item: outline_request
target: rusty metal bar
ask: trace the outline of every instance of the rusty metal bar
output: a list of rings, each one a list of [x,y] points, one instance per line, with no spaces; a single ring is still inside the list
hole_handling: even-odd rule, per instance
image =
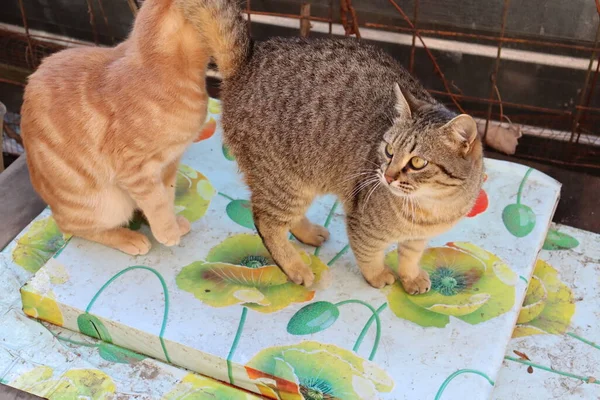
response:
[[[592,52],[594,47],[590,46],[570,44],[553,42],[540,40],[506,37],[500,38],[496,36],[443,30],[429,29],[418,29],[422,35],[429,35],[462,38],[467,38],[498,42],[519,44],[569,49],[587,52]],[[401,27],[392,25],[367,22],[358,25],[366,28],[370,28],[413,33],[415,29],[408,27]],[[250,15],[261,15],[296,19],[300,19],[299,15],[272,12],[256,11],[250,11]],[[329,18],[311,16],[310,21],[324,22],[330,24],[334,23],[332,14],[331,12]],[[330,4],[332,4],[333,0],[330,0]]]
[[[442,30],[428,29],[418,29],[422,35],[433,35],[437,36],[478,39],[496,42],[500,40],[504,43],[510,43],[521,44],[568,49],[590,52],[594,50],[593,46],[576,45],[529,39],[505,37],[500,39],[496,36]],[[358,25],[367,28],[382,29],[392,31],[397,31],[411,33],[415,32],[413,28],[395,26],[393,25],[365,22]],[[247,16],[260,15],[297,19],[301,19],[299,15],[273,12],[257,11],[253,11],[247,5],[246,10]],[[329,18],[311,16],[310,21],[324,22],[330,24],[336,23],[335,22],[331,11]],[[134,0],[127,0],[127,3],[135,5]],[[132,12],[137,11],[137,9],[132,9]],[[250,4],[250,0],[247,0],[247,4]],[[334,0],[330,0],[331,5]]]
[[[328,32],[331,37],[332,33],[333,17],[333,0],[330,0],[329,3],[329,15],[328,28],[329,32]]]
[[[0,77],[0,82],[14,85],[19,86],[25,87],[25,83],[12,80],[8,79],[7,79]]]
[[[502,104],[505,107],[509,107],[532,111],[557,115],[562,116],[571,116],[572,112],[568,110],[554,109],[535,106],[529,105],[527,104],[515,103],[503,101]],[[465,95],[457,94],[452,93],[452,94],[443,91],[433,90],[428,90],[431,94],[435,95],[446,96],[448,97],[453,96],[461,100],[475,102],[484,104],[488,104],[499,105],[500,101],[493,99]]]
[[[300,15],[292,14],[287,14],[271,12],[259,11],[251,11],[252,16],[253,15],[260,15],[278,17],[288,18],[295,19],[301,19]],[[321,17],[312,16],[308,19],[311,21],[324,22],[330,22],[330,19]]]
[[[311,27],[311,24],[309,19],[311,11],[311,7],[310,3],[303,3],[301,6],[300,16],[301,14],[300,25],[300,36],[305,38],[309,36]]]
[[[586,101],[585,102],[585,109],[581,109],[584,114],[581,117],[581,122],[582,124],[586,122],[588,115],[585,111],[590,111],[594,112],[594,108],[590,108],[589,106],[593,97],[597,82],[600,70],[600,54],[599,54],[596,61],[596,69],[594,73],[594,76],[591,82]],[[600,28],[600,0],[596,0],[596,4],[597,12],[599,20],[599,30]],[[579,141],[580,135],[578,132],[577,141]]]
[[[501,39],[497,36],[460,32],[430,29],[419,29],[419,32],[424,35],[428,35],[461,38],[466,38],[484,40],[496,42],[500,41],[504,43],[510,43],[531,45],[549,47],[562,48],[589,52],[593,51],[593,47],[581,45],[574,45],[537,40],[516,38],[505,37]],[[362,25],[367,28],[369,28],[412,33],[414,29],[406,27],[400,27],[391,25],[367,22]]]
[[[397,10],[413,30],[415,34],[419,39],[424,49],[428,55],[441,79],[446,90],[450,95],[453,102],[457,108],[461,113],[465,113],[463,109],[454,96],[453,96],[447,81],[444,74],[438,64],[435,58],[431,52],[426,45],[423,39],[418,31],[412,23],[401,7],[393,0],[388,0]]]
[[[86,0],[88,6],[89,20],[90,26],[91,24],[94,39],[94,43],[97,45],[99,44],[98,35],[97,28],[96,30],[95,16],[91,2],[91,0]]]
[[[34,45],[36,41],[44,41],[44,46],[49,47],[54,47],[58,49],[62,49],[65,47],[51,41],[56,41],[73,44],[82,45],[88,45],[87,43],[74,40],[55,38],[48,36],[33,34],[30,33],[29,37],[33,40],[30,42]],[[17,32],[0,29],[0,35],[7,37],[12,37],[18,40],[22,40],[24,37],[27,42],[27,35]]]
[[[418,29],[422,35],[433,35],[438,36],[476,39],[497,42],[521,44],[568,49],[590,52],[594,50],[593,46],[578,45],[538,40],[507,37],[500,39],[496,36],[443,30],[429,29]],[[413,28],[376,23],[366,22],[358,25],[363,27],[411,33],[415,32]],[[249,5],[251,0],[247,0],[246,12],[251,19],[251,15],[261,15],[296,19],[300,19],[299,15],[280,13],[275,12],[253,11]],[[336,23],[335,22],[331,11],[329,18],[311,16],[310,21],[324,22],[330,24]],[[137,14],[136,4],[134,0],[126,0],[129,5],[133,5],[132,12]],[[330,0],[331,5],[334,0]]]
[[[580,106],[584,105],[588,89],[588,85],[591,77],[593,64],[596,59],[596,52],[598,48],[600,41],[600,7],[598,13],[599,20],[594,44],[594,50],[590,56],[590,59],[584,82],[581,90],[580,97],[578,104]],[[577,108],[576,106],[576,110],[572,125],[570,142],[574,142],[575,136],[577,136],[575,142],[579,141],[580,134],[578,133],[579,121],[584,111],[582,108]]]
[[[126,0],[127,3],[135,19],[136,15],[137,17],[138,10],[138,6],[135,2],[134,0]]]
[[[357,38],[361,37],[359,29],[358,20],[355,9],[352,4],[351,0],[340,0],[340,10],[341,22],[343,26],[345,31],[345,35],[348,36],[355,34]],[[350,15],[351,21],[347,20]]]
[[[50,47],[55,47],[63,49],[63,47],[55,43],[50,42],[55,41],[71,44],[83,46],[89,46],[89,43],[84,42],[76,40],[71,40],[67,39],[57,38],[36,34],[30,34],[31,38],[40,40],[45,41],[44,45]],[[17,33],[15,36],[19,36]],[[1,32],[4,33],[5,31]]]
[[[419,32],[424,35],[434,35],[438,36],[467,38],[498,42],[531,45],[546,47],[560,48],[590,52],[594,50],[593,46],[576,45],[539,40],[505,37],[501,38],[494,36],[479,34],[460,32],[431,29],[419,29]],[[366,22],[358,25],[368,28],[380,29],[412,33],[416,29],[408,27],[402,27],[384,24]],[[256,11],[250,11],[249,14],[254,15],[261,15],[296,19],[300,19],[299,15],[272,12]],[[334,23],[332,11],[328,18],[311,16],[310,21],[324,22],[330,24]],[[330,0],[330,4],[332,4],[333,0]]]
[[[595,169],[597,170],[600,169],[600,164],[595,164],[583,163],[575,161],[564,161],[556,159],[557,158],[549,159],[544,157],[527,154],[516,154],[517,157],[539,161],[548,162],[554,164],[563,166],[584,168]]]
[[[359,28],[358,17],[356,13],[355,9],[352,4],[352,0],[347,0],[347,1],[352,18],[352,26],[354,33],[359,40],[361,37]]]
[[[591,83],[589,92],[587,97],[586,104],[585,106],[588,107],[590,103],[592,98],[596,87],[598,78],[600,71],[600,55],[599,53],[596,64],[596,69],[594,73],[594,76]]]
[[[555,109],[533,106],[526,104],[514,103],[503,101],[504,107],[509,107],[543,113],[565,116],[571,116],[572,112],[568,110]],[[449,97],[453,96],[460,100],[465,101],[475,102],[483,104],[491,104],[498,105],[499,101],[492,99],[492,100],[485,98],[441,91],[435,90],[429,90],[430,93],[434,95]],[[25,35],[15,33],[6,31],[2,31],[1,34],[8,34],[15,37],[24,39]],[[46,43],[45,41],[44,46],[53,47],[58,51],[65,47],[63,47],[54,43]],[[589,107],[577,106],[578,108],[599,113],[600,109]],[[52,40],[55,38],[52,38],[40,35],[32,35],[32,37],[42,40],[47,39]],[[86,43],[74,41],[69,41],[65,40],[66,43],[86,45]],[[22,84],[18,82],[8,80],[4,80],[4,82],[9,83]],[[31,44],[35,44],[33,40]]]
[[[247,20],[247,24],[248,34],[251,35],[251,14],[252,16],[251,7],[251,0],[246,0],[246,6]]]
[[[417,35],[416,37],[418,19],[419,1],[420,0],[414,0],[413,20],[413,24],[415,28],[413,32],[411,49],[409,67],[409,71],[414,74],[414,66],[416,46],[416,41]]]
[[[489,97],[490,100],[494,98],[494,94],[498,92],[497,83],[497,78],[500,64],[502,47],[502,43],[501,40],[498,44],[496,60],[495,61],[494,70],[491,76],[491,85]],[[504,37],[506,26],[508,11],[510,4],[510,0],[504,0],[503,7],[501,25],[500,38]],[[485,128],[481,139],[485,140],[487,133],[492,112],[493,105],[491,102],[488,107]],[[501,102],[501,98],[497,99]]]
[[[23,0],[19,0],[19,5],[23,23],[26,35],[28,46],[28,51],[30,58],[32,68],[36,68],[38,64],[37,59],[33,51],[33,45],[29,31],[26,14],[23,2]]]
[[[577,106],[574,108],[581,110],[593,112],[600,113],[600,108],[595,107],[583,106]]]
[[[600,55],[599,53],[596,63],[596,69],[594,73],[594,76],[591,82],[590,87],[585,104],[585,106],[576,106],[576,109],[579,109],[579,107],[585,107],[580,109],[584,113],[581,118],[581,123],[579,129],[581,131],[584,129],[581,125],[585,124],[589,119],[589,115],[588,111],[591,112],[600,112],[600,108],[589,107],[595,91],[598,78],[600,70]],[[578,133],[578,142],[580,136]]]
[[[112,31],[105,12],[104,7],[102,0],[97,0],[104,22],[106,29],[106,30],[108,34],[111,39],[112,44],[115,44],[115,37],[112,35]]]

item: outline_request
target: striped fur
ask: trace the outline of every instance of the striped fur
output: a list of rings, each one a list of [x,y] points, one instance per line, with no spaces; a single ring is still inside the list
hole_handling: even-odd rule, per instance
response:
[[[381,287],[394,282],[395,276],[384,267],[384,251],[394,242],[399,242],[400,262],[399,277],[409,293],[422,293],[430,289],[429,277],[417,266],[428,239],[447,230],[472,208],[481,186],[483,171],[481,146],[473,119],[467,115],[458,116],[434,100],[422,86],[390,56],[372,46],[353,40],[309,40],[295,39],[274,39],[254,45],[251,56],[222,86],[224,140],[234,154],[252,192],[252,204],[255,223],[268,249],[278,264],[294,282],[310,285],[315,277],[286,239],[289,230],[302,242],[317,246],[329,238],[327,230],[309,221],[303,216],[316,195],[335,193],[343,203],[347,217],[347,230],[351,246],[363,275],[372,286]],[[409,168],[409,160],[416,155],[430,162],[420,171]],[[385,148],[389,143],[393,148],[393,158],[385,156]]]
[[[211,56],[221,63],[225,72],[235,67],[247,52],[249,41],[236,4],[228,1],[182,0],[146,0],[135,21],[133,29],[127,40],[114,48],[80,48],[64,50],[45,59],[39,68],[30,78],[25,91],[21,126],[33,186],[51,208],[57,223],[62,231],[110,246],[130,254],[145,254],[150,248],[150,242],[145,236],[124,227],[136,209],[141,209],[148,220],[154,236],[159,242],[169,246],[177,244],[190,227],[190,223],[174,214],[174,189],[177,166],[185,149],[199,133],[206,116],[207,96],[205,88],[205,72]],[[229,35],[219,41],[218,35]]]

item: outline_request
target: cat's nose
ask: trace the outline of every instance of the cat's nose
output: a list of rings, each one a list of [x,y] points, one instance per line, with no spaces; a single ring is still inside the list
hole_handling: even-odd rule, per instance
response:
[[[389,184],[394,181],[394,178],[389,176],[386,174],[384,174],[385,179],[388,184]]]

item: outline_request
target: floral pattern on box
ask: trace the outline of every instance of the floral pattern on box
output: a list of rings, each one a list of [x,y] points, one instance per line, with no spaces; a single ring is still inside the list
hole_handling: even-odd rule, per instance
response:
[[[600,281],[600,235],[564,226],[554,225],[548,233],[531,279],[512,339],[508,345],[504,365],[499,374],[493,398],[522,400],[559,398],[572,400],[600,398],[600,315],[599,311],[600,295],[598,288]]]
[[[453,399],[468,390],[474,400],[490,396],[530,278],[558,198],[560,185],[540,172],[515,164],[486,160],[486,182],[474,210],[450,232],[432,240],[421,265],[431,273],[435,290],[424,296],[408,296],[398,284],[383,290],[372,289],[361,277],[348,246],[342,214],[334,198],[327,196],[315,202],[309,211],[309,219],[327,225],[333,235],[323,247],[315,249],[292,240],[301,256],[319,277],[319,288],[309,290],[288,283],[269,257],[256,234],[248,202],[249,194],[229,153],[222,145],[217,113],[209,115],[206,128],[184,156],[177,182],[178,213],[191,209],[192,230],[177,248],[165,248],[154,241],[149,254],[135,258],[78,238],[67,239],[22,290],[55,302],[56,309],[40,312],[42,301],[29,301],[28,314],[45,320],[43,313],[62,316],[62,327],[100,339],[69,339],[64,329],[58,334],[68,346],[83,346],[96,358],[117,366],[135,368],[160,359],[269,398],[293,399],[344,398],[385,399],[418,398]],[[166,396],[184,396],[205,384],[180,376],[179,383],[162,392]],[[140,220],[135,228],[151,236],[148,227]],[[345,371],[342,378],[326,369],[334,366]],[[386,260],[393,267],[395,250],[391,249]],[[218,111],[218,102],[211,100],[210,110]]]

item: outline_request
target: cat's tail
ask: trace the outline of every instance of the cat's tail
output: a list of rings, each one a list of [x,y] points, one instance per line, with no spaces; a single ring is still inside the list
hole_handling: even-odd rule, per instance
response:
[[[218,66],[219,71],[225,79],[234,74],[246,60],[250,52],[250,40],[245,23],[236,0],[175,0],[185,16],[200,32],[201,36],[207,43]]]

